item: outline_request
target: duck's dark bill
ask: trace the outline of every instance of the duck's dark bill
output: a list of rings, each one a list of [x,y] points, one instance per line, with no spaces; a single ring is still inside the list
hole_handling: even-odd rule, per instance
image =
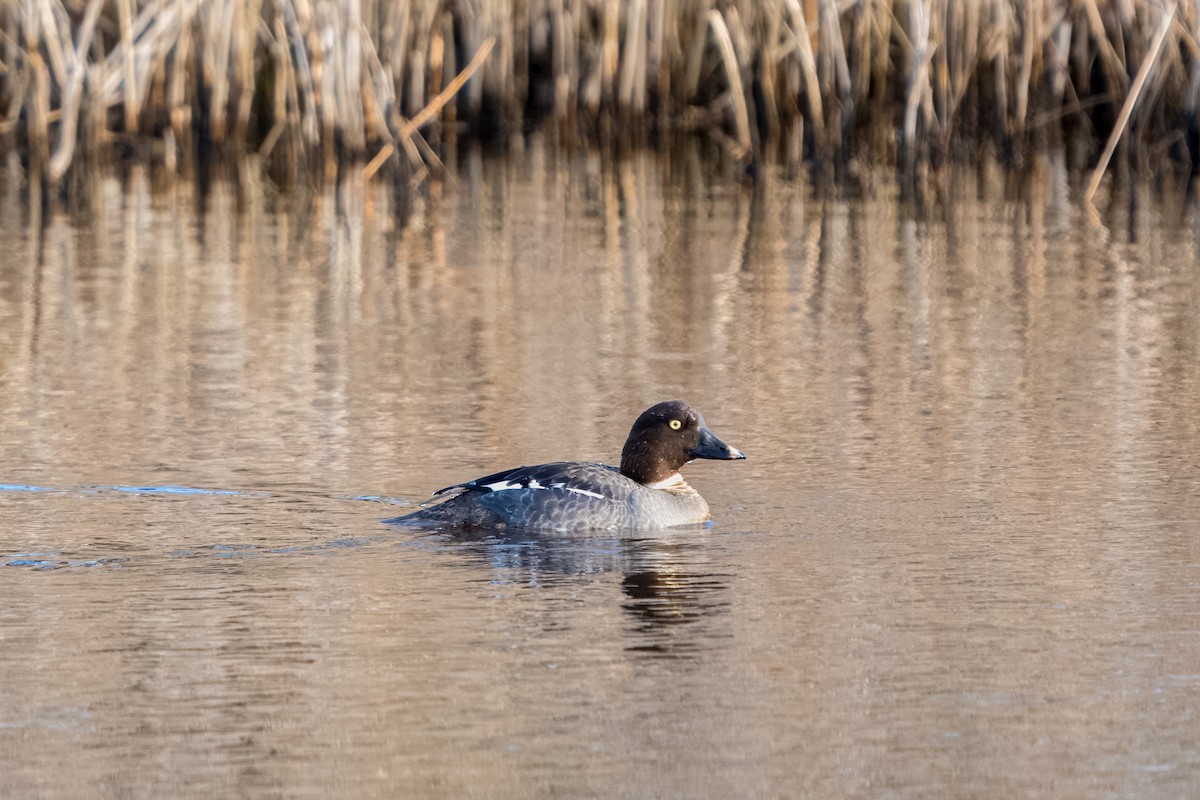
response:
[[[729,447],[705,427],[700,432],[700,438],[698,444],[688,454],[693,458],[719,459],[723,460],[746,459],[745,454],[734,448]]]

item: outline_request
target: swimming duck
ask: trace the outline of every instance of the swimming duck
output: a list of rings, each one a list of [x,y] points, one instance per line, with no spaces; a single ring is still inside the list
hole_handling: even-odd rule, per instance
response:
[[[636,529],[656,529],[703,522],[711,518],[708,504],[683,478],[678,470],[693,459],[745,459],[744,453],[723,443],[708,429],[701,414],[683,401],[666,401],[650,407],[637,418],[624,445],[619,468],[592,462],[555,462],[506,470],[438,490],[433,497],[444,499],[408,515],[382,520],[386,523],[500,529],[511,528],[554,531]]]

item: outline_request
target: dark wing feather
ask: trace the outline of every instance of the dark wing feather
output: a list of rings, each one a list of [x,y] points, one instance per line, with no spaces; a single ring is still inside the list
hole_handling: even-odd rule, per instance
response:
[[[515,468],[511,468],[466,482],[445,487],[434,492],[432,496],[438,496],[455,490],[464,491],[476,490],[481,491],[491,491],[485,488],[486,485],[509,479],[509,477],[535,467],[522,466]]]
[[[580,462],[552,462],[544,464],[519,467],[495,473],[466,482],[446,487],[435,492],[435,497],[455,490],[459,493],[496,491],[496,484],[506,485],[508,489],[536,485],[541,488],[557,488],[590,492],[615,499],[623,499],[631,486],[620,492],[625,482],[621,480],[618,468],[598,463]],[[613,498],[614,492],[621,496]]]
[[[629,525],[631,496],[641,487],[613,467],[597,463],[571,462],[554,462],[502,471],[439,490],[435,496],[438,501],[406,516],[387,521],[418,524],[427,522],[484,528],[526,527],[531,529],[568,530],[589,528],[610,529]]]

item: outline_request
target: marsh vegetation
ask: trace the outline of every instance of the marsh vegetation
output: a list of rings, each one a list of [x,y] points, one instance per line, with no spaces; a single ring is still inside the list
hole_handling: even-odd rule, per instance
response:
[[[687,0],[476,0],[472,2],[284,0],[6,0],[0,8],[0,140],[19,151],[30,172],[55,183],[79,166],[129,156],[180,173],[218,161],[268,173],[281,182],[325,176],[347,167],[412,181],[440,168],[447,144],[465,136],[510,145],[536,127],[567,147],[665,143],[681,133],[713,137],[736,163],[801,162],[850,178],[865,167],[894,166],[917,181],[949,160],[987,152],[1019,168],[1039,148],[1064,145],[1074,166],[1099,176],[1113,155],[1138,169],[1196,165],[1200,80],[1200,0],[972,0]]]

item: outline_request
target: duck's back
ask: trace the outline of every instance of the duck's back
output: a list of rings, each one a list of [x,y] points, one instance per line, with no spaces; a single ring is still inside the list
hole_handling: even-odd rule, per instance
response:
[[[709,510],[701,497],[684,484],[685,491],[663,491],[648,488],[626,477],[615,467],[591,462],[554,462],[540,465],[518,467],[440,490],[436,495],[450,495],[443,501],[406,516],[386,521],[402,523],[430,523],[482,528],[516,528],[562,531],[590,529],[607,530],[630,528],[664,527],[707,520]]]

